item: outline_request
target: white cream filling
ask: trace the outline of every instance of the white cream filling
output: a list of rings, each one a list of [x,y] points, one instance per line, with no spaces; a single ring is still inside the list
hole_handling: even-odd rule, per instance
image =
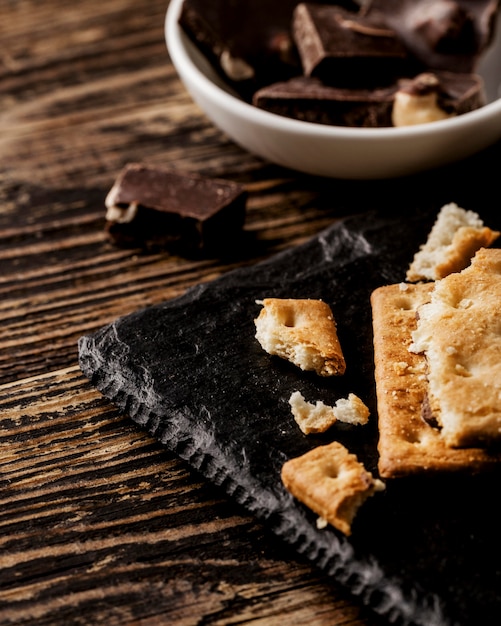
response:
[[[106,218],[107,221],[117,223],[128,223],[132,222],[135,217],[137,213],[138,207],[138,202],[131,202],[128,206],[124,207],[113,204],[107,207]]]

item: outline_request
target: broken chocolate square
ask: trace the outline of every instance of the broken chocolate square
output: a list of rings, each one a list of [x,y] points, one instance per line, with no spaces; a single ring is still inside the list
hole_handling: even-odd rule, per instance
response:
[[[152,248],[173,248],[177,250],[214,252],[243,227],[247,194],[243,186],[231,181],[205,177],[197,174],[137,164],[128,164],[121,172],[106,198],[106,230],[112,242],[120,246]]]
[[[180,25],[188,36],[202,52],[221,76],[245,99],[249,99],[253,91],[261,85],[277,80],[282,76],[288,77],[300,73],[300,65],[290,31],[291,13],[298,0],[288,0],[276,3],[262,2],[244,3],[225,0],[184,0],[179,20]]]
[[[252,102],[255,106],[276,114],[295,119],[316,123],[341,126],[360,127],[385,127],[411,125],[433,121],[462,114],[485,105],[485,96],[481,76],[474,74],[458,74],[450,72],[420,73],[416,77],[402,79],[389,86],[373,89],[355,89],[327,86],[318,79],[305,77],[297,77],[284,82],[274,84],[257,91]]]
[[[284,82],[276,83],[257,91],[253,100],[253,104],[260,108],[276,114],[304,121],[330,125],[360,127],[371,127],[392,126],[391,119],[394,93],[397,89],[397,85],[373,90],[341,88],[325,85],[319,79],[307,77],[297,77]]]
[[[428,68],[467,73],[475,71],[480,56],[492,41],[495,27],[495,20],[499,7],[499,0],[369,0],[364,6],[363,13],[369,17],[372,13],[383,14],[389,26],[393,29],[410,52]]]
[[[229,0],[184,0],[178,22],[186,34],[209,61],[218,74],[245,100],[250,101],[254,91],[265,85],[301,74],[301,65],[291,31],[292,13],[299,0],[282,0],[278,2],[270,2],[266,0],[255,0],[248,2]],[[350,9],[357,10],[359,5],[353,0],[340,0],[336,3]]]
[[[415,64],[404,46],[392,30],[379,15],[372,13],[370,17],[365,17],[338,7],[306,3],[301,3],[296,8],[293,15],[293,36],[301,59],[304,75],[321,79],[324,83],[339,86],[347,85],[365,87],[380,86],[394,82],[398,77],[415,72]]]

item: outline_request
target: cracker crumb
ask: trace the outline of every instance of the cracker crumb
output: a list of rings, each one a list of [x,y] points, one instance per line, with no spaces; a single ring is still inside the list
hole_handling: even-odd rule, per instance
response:
[[[394,369],[396,374],[400,376],[404,375],[407,373],[409,365],[405,362],[401,361],[394,363]]]
[[[314,404],[306,401],[300,391],[295,391],[290,395],[289,402],[293,416],[301,431],[305,434],[319,433],[324,432],[330,428],[337,420],[333,407],[327,405],[321,401],[317,401]]]
[[[289,401],[294,419],[304,434],[321,433],[327,430],[338,421],[358,425],[362,425],[367,423],[370,414],[369,410],[362,400],[352,393],[346,399],[342,398],[337,401],[333,407],[325,404],[321,401],[317,401],[313,403],[306,401],[300,391],[295,391],[290,396]]]
[[[350,393],[346,399],[344,398],[339,399],[335,404],[334,409],[338,420],[347,423],[357,425],[365,425],[368,421],[370,413],[368,408],[359,397],[352,393]]]

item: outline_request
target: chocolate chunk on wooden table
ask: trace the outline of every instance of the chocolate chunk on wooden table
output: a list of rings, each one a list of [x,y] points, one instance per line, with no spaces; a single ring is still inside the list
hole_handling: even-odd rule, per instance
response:
[[[223,250],[227,240],[239,233],[244,223],[247,193],[243,186],[232,181],[205,177],[197,174],[132,163],[122,170],[106,198],[106,230],[111,240],[117,245],[153,248],[174,248],[190,252],[197,251],[215,252]]]

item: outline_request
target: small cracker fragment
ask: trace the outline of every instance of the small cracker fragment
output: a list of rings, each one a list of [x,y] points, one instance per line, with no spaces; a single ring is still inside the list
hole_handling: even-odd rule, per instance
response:
[[[334,408],[338,420],[347,423],[357,425],[363,425],[367,423],[370,413],[368,408],[365,404],[359,397],[352,393],[350,393],[347,398],[342,398],[337,401]]]
[[[345,371],[346,364],[337,333],[336,323],[329,305],[321,300],[309,299],[290,299],[267,298],[258,302],[264,306],[255,321],[257,339],[266,352],[288,360],[303,370],[314,371],[321,376],[343,375]]]
[[[289,401],[294,419],[304,434],[321,433],[329,429],[332,425],[338,421],[354,424],[366,424],[369,416],[369,411],[365,404],[354,394],[350,393],[347,399],[342,398],[337,401],[333,407],[325,404],[321,401],[316,401],[315,404],[306,401],[300,391],[296,391],[291,394]]]
[[[463,209],[453,202],[443,206],[439,212],[426,241],[416,253],[407,271],[406,278],[409,282],[416,282],[422,280],[438,280],[454,272],[459,272],[468,266],[476,252],[483,247],[489,247],[498,238],[501,233],[486,227],[477,213]]]
[[[291,494],[318,515],[346,535],[350,535],[352,522],[361,505],[376,492],[384,489],[385,485],[364,468],[363,464],[338,441],[324,446],[318,446],[301,456],[289,460],[282,466],[281,477],[284,485]]]

